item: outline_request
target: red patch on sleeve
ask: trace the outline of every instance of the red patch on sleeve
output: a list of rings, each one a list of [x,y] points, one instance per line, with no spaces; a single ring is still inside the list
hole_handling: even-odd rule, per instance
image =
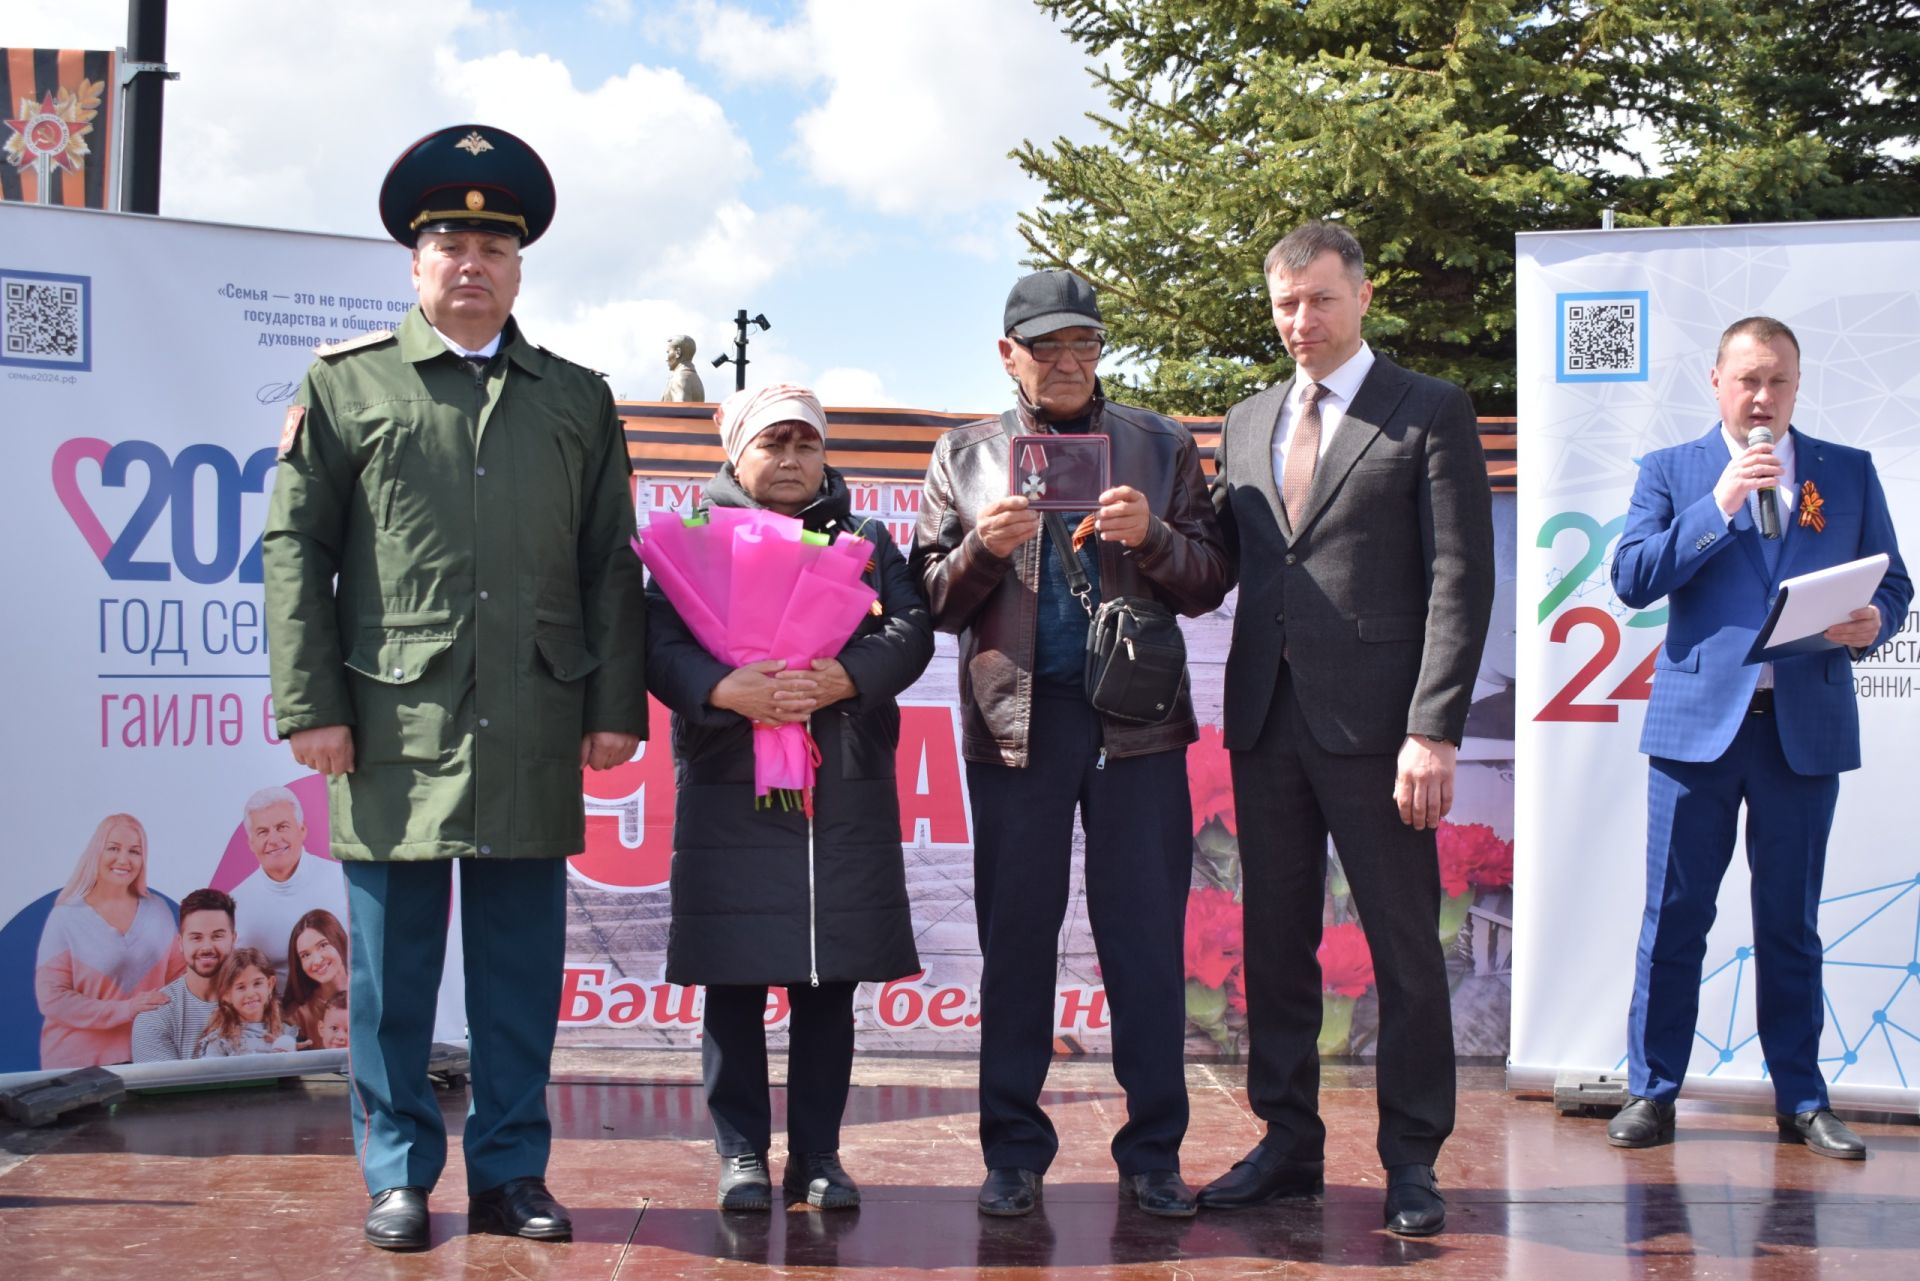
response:
[[[299,432],[304,419],[305,407],[295,405],[288,407],[277,449],[277,457],[284,458],[292,449],[297,441]]]

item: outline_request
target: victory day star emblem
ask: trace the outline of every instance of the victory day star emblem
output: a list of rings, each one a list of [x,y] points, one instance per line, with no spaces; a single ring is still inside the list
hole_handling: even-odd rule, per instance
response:
[[[17,168],[53,166],[78,174],[90,149],[85,140],[102,99],[103,84],[82,80],[77,90],[62,88],[57,96],[48,92],[37,105],[30,97],[20,98],[17,117],[4,120],[13,133],[4,144],[4,157]]]

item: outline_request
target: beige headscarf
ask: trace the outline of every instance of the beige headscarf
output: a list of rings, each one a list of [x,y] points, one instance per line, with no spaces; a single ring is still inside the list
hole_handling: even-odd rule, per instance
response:
[[[805,422],[817,432],[824,444],[827,436],[827,423],[820,402],[811,390],[798,385],[783,383],[738,391],[727,397],[716,412],[715,419],[729,463],[736,464],[750,442],[768,427],[790,420]]]

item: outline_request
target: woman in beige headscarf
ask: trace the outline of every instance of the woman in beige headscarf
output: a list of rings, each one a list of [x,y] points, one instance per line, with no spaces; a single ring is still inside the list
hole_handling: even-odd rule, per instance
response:
[[[876,607],[837,655],[792,672],[776,661],[733,668],[701,647],[656,584],[648,587],[648,685],[671,712],[677,788],[667,980],[707,986],[703,1045],[706,1091],[721,1160],[718,1199],[723,1210],[768,1210],[772,1199],[766,1158],[771,1136],[766,1041],[769,988],[785,988],[773,1010],[789,1012],[787,1194],[826,1210],[858,1205],[859,1190],[838,1162],[839,1127],[849,1088],[854,1041],[853,999],[858,983],[904,977],[919,971],[904,874],[894,764],[899,734],[898,695],[920,676],[934,648],[924,599],[882,523],[852,517],[846,483],[826,462],[827,422],[816,398],[804,388],[779,385],[732,395],[716,417],[728,460],[706,487],[706,505],[760,508],[790,516],[831,539],[852,534],[873,544],[865,579],[880,594]],[[755,806],[753,733],[757,724],[806,723],[819,752],[811,810]]]

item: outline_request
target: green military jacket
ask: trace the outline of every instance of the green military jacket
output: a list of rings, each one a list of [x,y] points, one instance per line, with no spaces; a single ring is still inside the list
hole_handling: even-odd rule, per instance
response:
[[[330,780],[331,851],[339,858],[364,860],[568,856],[584,848],[580,740],[592,730],[646,735],[642,574],[631,544],[635,522],[625,435],[603,378],[528,343],[510,318],[484,380],[450,352],[416,306],[397,330],[321,349],[287,418],[262,548],[274,704],[279,734],[339,724],[353,727],[355,772]]]

